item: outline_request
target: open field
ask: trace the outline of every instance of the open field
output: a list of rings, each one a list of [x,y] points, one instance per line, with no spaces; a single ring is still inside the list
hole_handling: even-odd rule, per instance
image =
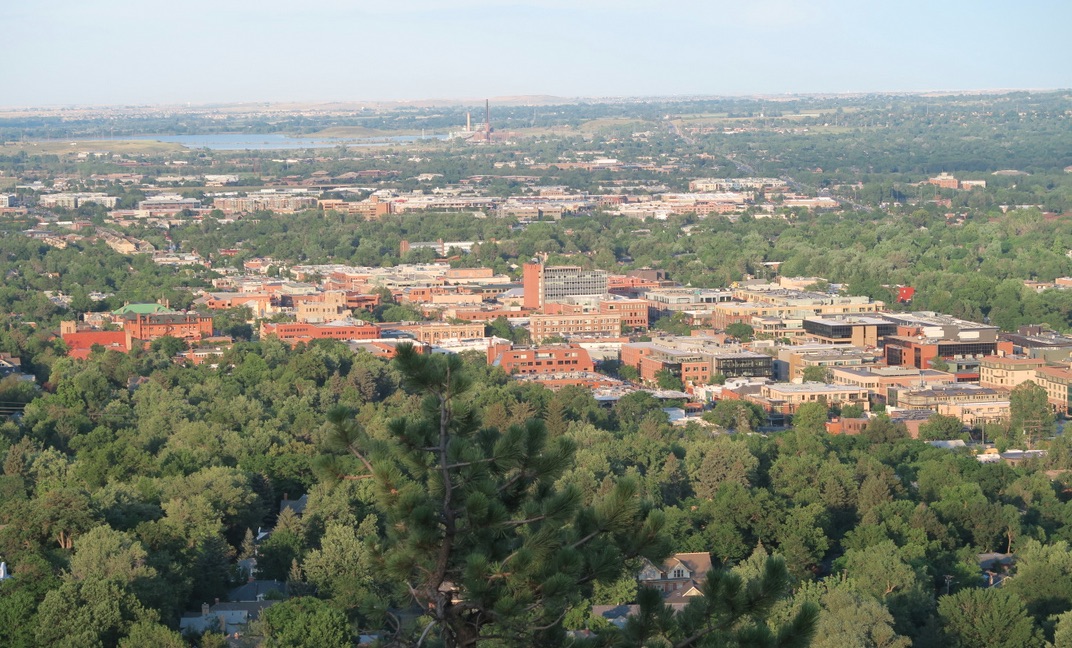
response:
[[[654,122],[627,118],[599,118],[582,123],[579,128],[580,132],[585,133],[593,133],[605,130],[618,129],[651,130],[654,126]]]

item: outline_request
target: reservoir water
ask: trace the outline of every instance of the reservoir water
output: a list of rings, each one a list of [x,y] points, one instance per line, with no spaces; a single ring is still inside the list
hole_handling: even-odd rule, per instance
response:
[[[447,135],[438,134],[418,135],[404,135],[360,138],[308,137],[293,137],[280,133],[219,133],[195,135],[148,135],[115,137],[116,140],[144,140],[176,143],[190,149],[207,149],[224,151],[251,150],[320,149],[340,146],[363,147],[376,147],[410,143],[425,140],[431,141],[447,139]],[[68,141],[102,141],[96,138],[84,140],[74,139]]]

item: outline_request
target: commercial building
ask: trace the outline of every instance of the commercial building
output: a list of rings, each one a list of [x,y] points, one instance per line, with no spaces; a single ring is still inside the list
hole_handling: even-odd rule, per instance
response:
[[[621,350],[621,364],[636,368],[642,380],[656,383],[659,372],[666,371],[680,379],[687,389],[708,384],[713,376],[720,374],[726,378],[769,378],[772,374],[773,358],[769,355],[740,350],[706,348],[703,343],[689,344],[690,337],[623,344]]]
[[[1008,396],[1007,392],[972,384],[948,384],[944,385],[932,385],[924,388],[900,387],[890,388],[890,399],[888,404],[901,409],[912,410],[928,410],[937,411],[938,406],[945,404],[988,402],[1007,400]]]
[[[739,289],[732,292],[735,297],[747,301],[715,304],[711,310],[711,325],[722,330],[734,323],[750,323],[754,317],[770,317],[790,319],[803,319],[821,316],[842,316],[878,313],[884,308],[884,302],[872,301],[866,297],[851,297],[782,289],[772,290]]]
[[[897,334],[886,336],[884,351],[887,364],[894,366],[913,366],[919,369],[930,368],[937,360],[950,361],[957,365],[957,375],[959,381],[977,381],[979,377],[979,362],[984,356],[999,355],[1012,355],[1013,343],[998,341],[998,327],[959,319],[931,312],[917,312],[905,314],[885,314],[885,318],[897,324]]]
[[[178,195],[162,195],[142,200],[138,202],[137,209],[141,211],[153,213],[175,213],[186,209],[195,210],[201,208],[201,201],[193,198],[184,198]]]
[[[317,207],[317,198],[293,193],[279,193],[272,191],[265,191],[249,194],[244,197],[226,197],[214,198],[213,207],[220,210],[226,214],[261,211],[270,211],[284,213],[289,213]]]
[[[995,401],[967,402],[945,403],[939,404],[937,408],[938,413],[945,416],[951,416],[959,419],[966,427],[980,429],[988,424],[1009,421],[1011,404],[1009,400],[997,400]]]
[[[700,289],[684,287],[662,287],[647,290],[643,292],[643,296],[650,304],[650,308],[658,315],[668,315],[678,312],[710,312],[716,304],[721,304],[735,301],[733,295],[729,290]]]
[[[877,364],[881,359],[881,353],[843,345],[817,344],[805,344],[801,345],[779,347],[774,364],[774,373],[777,380],[790,382],[802,380],[805,367],[821,367],[830,370],[841,367],[857,367]]]
[[[646,330],[649,326],[649,310],[647,300],[637,299],[616,298],[600,301],[598,308],[599,314],[620,315],[622,327],[637,330]]]
[[[895,334],[897,330],[897,324],[878,316],[850,316],[846,317],[812,317],[803,319],[803,328],[809,338],[817,342],[832,344],[846,344],[862,348],[867,347],[878,347],[885,336]]]
[[[1064,336],[1040,326],[1021,326],[1016,333],[999,333],[999,339],[1013,344],[1013,353],[1034,358],[1042,358],[1050,362],[1067,362],[1072,354],[1072,337]]]
[[[485,337],[485,328],[483,324],[478,322],[454,324],[442,322],[426,322],[424,323],[384,323],[377,325],[381,333],[381,337],[389,337],[400,334],[426,344],[435,344],[447,339],[469,339]]]
[[[770,413],[785,416],[792,416],[803,404],[819,402],[829,405],[855,405],[867,412],[870,408],[868,391],[855,387],[815,382],[797,383],[773,383],[760,386],[758,396],[750,396],[746,399],[761,406]]]
[[[526,263],[523,267],[524,304],[526,308],[538,309],[548,302],[562,301],[569,297],[586,296],[601,296],[607,294],[608,272],[601,270],[589,270],[574,266],[546,266],[541,263]]]
[[[927,369],[921,370],[909,367],[893,367],[869,365],[852,367],[836,367],[831,369],[832,383],[847,385],[868,389],[874,402],[889,403],[891,395],[890,390],[898,388],[921,388],[930,385],[948,384],[955,383],[955,376],[950,373]]]

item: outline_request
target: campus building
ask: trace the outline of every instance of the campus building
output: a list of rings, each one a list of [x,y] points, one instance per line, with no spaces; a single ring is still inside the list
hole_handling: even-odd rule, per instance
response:
[[[302,323],[263,323],[261,329],[261,339],[273,335],[293,345],[303,342],[310,342],[317,339],[356,340],[372,340],[380,338],[380,330],[377,326],[353,320],[343,320],[324,324]]]
[[[490,345],[487,352],[488,365],[501,367],[506,372],[512,374],[545,374],[571,372],[594,372],[594,364],[586,350],[577,345],[552,345],[536,347],[515,347],[509,344]]]
[[[546,266],[541,263],[525,263],[523,269],[524,307],[534,309],[541,308],[545,303],[561,301],[569,297],[584,296],[601,296],[607,294],[608,272],[601,270],[589,270],[575,266]]]
[[[534,343],[538,343],[549,337],[558,336],[565,338],[579,337],[584,338],[616,338],[621,336],[622,326],[622,317],[617,314],[568,314],[566,315],[532,315],[529,319],[529,325],[530,337]]]

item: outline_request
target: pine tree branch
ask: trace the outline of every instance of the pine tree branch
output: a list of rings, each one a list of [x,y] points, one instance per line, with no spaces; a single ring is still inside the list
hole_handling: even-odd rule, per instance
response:
[[[521,520],[511,520],[500,523],[500,526],[518,526],[540,521],[547,519],[549,517],[546,515],[541,515]]]
[[[571,549],[576,549],[602,534],[606,530],[599,528],[579,540],[570,546]]]
[[[458,468],[481,464],[491,463],[497,460],[493,457],[488,457],[488,458],[464,462],[460,462],[448,465],[445,467],[449,470],[452,470]]]
[[[448,462],[448,452],[450,417],[451,411],[449,393],[438,394],[439,406],[439,445],[438,449],[440,469],[443,488],[442,512],[444,527],[443,539],[439,549],[435,569],[427,586],[430,599],[433,595],[432,591],[438,592],[447,572],[457,530],[456,525],[456,514],[453,508],[453,486]],[[450,366],[448,362],[445,384],[449,391],[450,377]],[[437,602],[437,614],[442,616],[442,606]]]
[[[432,627],[437,624],[437,621],[433,620],[425,628],[416,644],[417,648],[421,646],[426,638]]]

